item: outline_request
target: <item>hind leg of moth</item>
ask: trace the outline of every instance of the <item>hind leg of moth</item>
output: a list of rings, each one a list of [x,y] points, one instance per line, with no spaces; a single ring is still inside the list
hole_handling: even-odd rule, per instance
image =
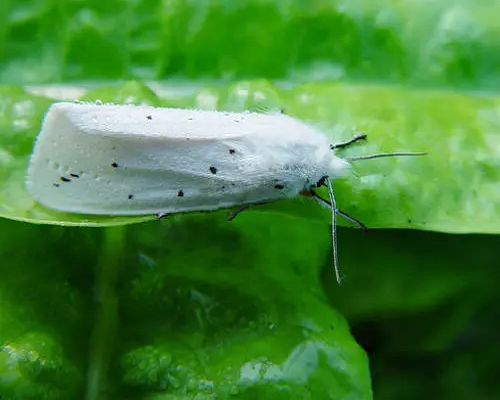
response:
[[[340,149],[340,148],[344,148],[352,144],[361,140],[366,140],[367,136],[366,134],[359,134],[346,141],[335,144],[331,144],[330,147],[331,150]]]
[[[246,210],[252,206],[259,205],[264,205],[269,203],[273,201],[263,201],[261,202],[251,203],[240,206],[233,211],[228,217],[228,221],[231,221],[242,212]]]
[[[158,220],[162,219],[168,216],[170,214],[166,213],[160,213],[156,214],[157,221]]]

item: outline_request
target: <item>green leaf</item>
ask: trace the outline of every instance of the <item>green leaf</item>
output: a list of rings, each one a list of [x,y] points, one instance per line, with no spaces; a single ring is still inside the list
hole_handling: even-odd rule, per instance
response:
[[[2,399],[13,400],[35,399],[46,400],[74,399],[84,386],[84,374],[82,358],[86,352],[83,340],[88,334],[88,321],[85,304],[89,296],[67,282],[74,282],[86,275],[83,266],[86,260],[67,245],[67,241],[78,240],[83,245],[89,242],[84,235],[79,235],[76,231],[64,233],[60,227],[48,227],[42,232],[39,226],[0,220],[0,256],[2,260],[0,264],[0,357],[0,392]]]
[[[0,82],[18,84],[95,79],[138,79],[159,80],[172,77],[241,79],[255,77],[280,80],[289,75],[295,83],[326,79],[340,79],[415,84],[419,86],[465,86],[490,90],[499,83],[497,71],[500,64],[498,37],[500,28],[492,16],[500,14],[500,3],[494,0],[484,4],[466,0],[448,0],[436,2],[349,1],[317,0],[311,4],[298,0],[279,2],[264,0],[235,2],[231,0],[205,1],[185,0],[126,2],[114,0],[78,4],[40,0],[29,2],[10,0],[0,4]]]
[[[199,393],[209,398],[215,393],[226,399],[235,394],[244,399],[308,398],[312,399],[352,397],[362,399],[370,397],[369,378],[364,362],[364,353],[351,340],[348,327],[342,317],[327,305],[318,285],[317,269],[322,263],[324,248],[331,246],[324,230],[314,230],[310,222],[283,219],[271,224],[265,216],[242,214],[232,225],[226,222],[219,211],[202,218],[190,215],[155,223],[130,226],[132,248],[141,248],[140,243],[148,243],[148,251],[142,253],[142,263],[126,273],[128,283],[119,292],[122,310],[127,310],[121,321],[128,329],[120,333],[122,344],[120,348],[124,390],[135,389],[144,394],[162,390],[165,395],[150,398],[175,398]],[[303,243],[300,250],[292,254],[288,250],[288,243]],[[273,246],[263,246],[271,242]]]
[[[2,400],[87,399],[160,400],[232,398],[251,399],[372,399],[371,378],[377,398],[451,398],[459,400],[498,398],[498,279],[499,215],[500,119],[497,89],[500,75],[499,1],[446,0],[437,2],[263,0],[178,0],[110,1],[0,0],[0,125],[0,217],[0,304],[0,396]],[[23,187],[30,151],[45,111],[52,102],[74,98],[187,108],[270,111],[281,110],[316,126],[334,141],[348,139],[356,128],[368,134],[368,141],[338,152],[341,157],[385,151],[429,151],[426,157],[353,162],[353,176],[333,181],[338,207],[372,227],[405,228],[396,230],[339,229],[339,254],[344,283],[338,287],[331,269],[330,211],[304,197],[251,208],[227,224],[228,210],[172,216],[164,220],[135,224],[155,217],[111,218],[59,213],[35,204]],[[324,270],[322,286],[317,282],[321,266]],[[485,234],[456,235],[428,231]],[[105,229],[84,229],[125,224]],[[350,330],[340,312],[349,319]]]
[[[3,220],[1,232],[12,237],[0,251],[4,263],[0,273],[5,277],[0,288],[4,319],[0,319],[0,343],[7,344],[17,340],[25,329],[50,332],[61,344],[65,356],[72,358],[62,363],[65,372],[74,363],[87,369],[86,392],[98,396],[99,389],[107,385],[113,397],[143,399],[209,396],[273,399],[277,398],[318,399],[350,397],[359,400],[371,398],[370,380],[366,355],[353,340],[345,320],[329,306],[319,286],[318,271],[330,242],[326,230],[318,230],[307,220],[280,219],[271,225],[265,216],[244,214],[230,224],[225,221],[221,212],[215,212],[202,218],[191,215],[120,228],[67,230],[60,227],[29,225]],[[8,267],[15,263],[28,266],[33,259],[32,267],[26,271],[24,280],[16,282],[17,269]],[[19,348],[28,349],[40,342],[38,336],[30,336]],[[18,248],[24,248],[20,236],[31,245],[31,250],[20,257]],[[0,371],[0,392],[9,393],[1,383],[8,373]],[[289,243],[301,243],[300,249],[290,254]],[[94,279],[98,301],[94,302],[90,284]],[[73,391],[80,387],[74,378],[67,383]],[[47,390],[57,387],[56,379],[46,383]],[[51,294],[51,301],[38,299],[46,293]],[[28,290],[37,295],[27,297],[22,294]],[[37,310],[51,304],[41,315]],[[106,371],[109,367],[111,377],[106,381]],[[25,383],[21,378],[13,387]]]
[[[498,126],[496,118],[499,100],[494,97],[477,96],[441,91],[415,91],[406,89],[371,86],[312,84],[299,86],[291,90],[279,89],[264,81],[238,83],[217,93],[211,88],[212,103],[226,109],[232,104],[240,109],[256,107],[262,110],[275,110],[282,107],[290,114],[317,126],[331,138],[332,143],[348,139],[356,129],[368,133],[368,142],[339,152],[340,157],[396,151],[427,151],[429,155],[422,157],[405,157],[354,162],[351,178],[334,180],[334,187],[339,207],[371,227],[407,227],[457,233],[471,232],[494,233],[500,231],[500,194],[496,182],[500,180],[500,136],[493,133]],[[29,157],[28,143],[35,136],[40,117],[48,103],[24,94],[18,94],[3,97],[6,109],[28,108],[33,116],[24,121],[23,131],[16,128],[21,124],[16,117],[7,115],[0,131],[3,155],[0,211],[2,216],[25,221],[66,225],[101,226],[139,222],[153,219],[153,216],[133,217],[104,217],[76,215],[51,211],[35,203],[24,189],[24,177]],[[170,100],[160,100],[145,86],[132,82],[113,89],[95,89],[84,98],[96,97],[110,101],[154,104],[165,104]],[[310,199],[294,199],[251,208],[257,212],[277,213],[329,222],[328,212]],[[169,103],[193,104],[199,102],[201,90],[182,99],[176,98]]]
[[[24,399],[34,398],[42,400],[57,400],[75,396],[77,388],[81,380],[75,367],[62,357],[62,350],[60,344],[54,343],[54,339],[38,332],[31,332],[12,342],[6,343],[0,347],[0,390],[5,398]]]

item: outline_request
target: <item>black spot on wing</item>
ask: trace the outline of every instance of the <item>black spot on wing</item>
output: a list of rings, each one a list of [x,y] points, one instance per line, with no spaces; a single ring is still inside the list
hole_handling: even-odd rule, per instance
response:
[[[129,200],[132,200],[134,196],[133,194],[129,194],[128,197]]]
[[[184,197],[184,193],[183,190],[179,190],[177,194],[177,197]]]
[[[74,178],[78,178],[76,179],[80,178],[80,175],[72,173],[69,174],[69,175]]]
[[[231,154],[231,155],[236,153],[236,150],[232,149],[229,149],[229,154]]]
[[[60,185],[59,183],[54,183],[53,186],[57,188],[61,186]]]
[[[211,173],[215,175],[217,172],[217,168],[213,166],[210,166],[209,169]]]
[[[71,182],[71,179],[63,176],[61,176],[60,179],[62,182]]]
[[[146,118],[146,119],[151,120],[152,120],[152,116],[150,115],[149,114]]]
[[[276,184],[275,183],[274,188],[279,189],[279,190],[284,189],[284,185],[282,184]]]
[[[118,168],[119,166],[120,165],[115,162],[114,162],[110,165],[114,168]]]

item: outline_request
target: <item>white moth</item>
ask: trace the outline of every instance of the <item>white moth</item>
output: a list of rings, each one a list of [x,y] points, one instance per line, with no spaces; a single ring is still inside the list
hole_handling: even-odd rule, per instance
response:
[[[336,214],[341,213],[336,207],[330,180],[346,174],[350,165],[348,161],[367,158],[340,159],[333,151],[366,136],[362,135],[344,143],[331,145],[324,134],[293,118],[282,114],[241,113],[160,108],[141,106],[62,102],[53,104],[47,112],[33,150],[27,176],[27,189],[36,201],[49,208],[65,212],[106,215],[130,215],[163,214],[244,206],[292,197],[304,193],[318,197],[312,189],[326,184],[329,192],[333,226],[335,270],[339,281],[335,235]],[[412,155],[420,153],[394,153],[393,155]]]

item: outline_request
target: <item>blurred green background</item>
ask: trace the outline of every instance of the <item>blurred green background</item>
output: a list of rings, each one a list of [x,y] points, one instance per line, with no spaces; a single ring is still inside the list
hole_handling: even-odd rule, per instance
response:
[[[0,377],[1,400],[120,399],[128,400],[219,399],[488,399],[500,398],[496,367],[498,363],[500,248],[500,63],[500,0],[395,1],[145,0],[5,0],[0,3]],[[332,272],[328,212],[307,199],[296,199],[249,210],[228,224],[227,210],[176,216],[159,221],[149,218],[105,218],[57,213],[35,204],[24,189],[24,177],[32,145],[47,107],[55,101],[75,98],[161,106],[260,111],[284,108],[286,113],[320,126],[334,141],[350,137],[356,128],[368,133],[369,143],[345,151],[344,155],[400,150],[429,151],[428,158],[416,160],[386,160],[355,166],[353,177],[333,182],[340,207],[373,228],[368,234],[346,227],[339,228],[340,265],[345,278],[339,287]]]

